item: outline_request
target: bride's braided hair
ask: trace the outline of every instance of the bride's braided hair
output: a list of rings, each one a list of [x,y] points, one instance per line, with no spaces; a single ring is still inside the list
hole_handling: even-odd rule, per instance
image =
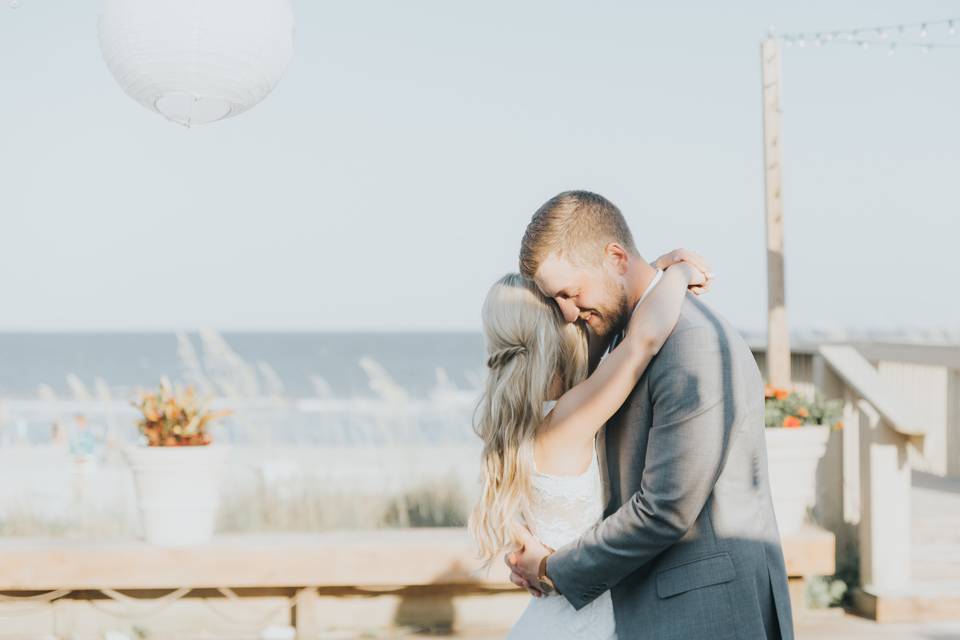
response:
[[[527,353],[527,348],[521,344],[501,349],[493,353],[487,360],[487,367],[491,369],[498,368],[504,366],[515,358],[516,356]]]

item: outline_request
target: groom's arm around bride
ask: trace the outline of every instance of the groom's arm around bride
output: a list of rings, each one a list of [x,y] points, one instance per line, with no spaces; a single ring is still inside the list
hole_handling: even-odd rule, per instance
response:
[[[632,443],[646,451],[640,487],[626,502],[573,545],[558,550],[549,560],[549,572],[559,589],[575,607],[581,607],[678,542],[693,526],[709,499],[722,469],[734,430],[733,415],[725,415],[723,368],[724,359],[714,334],[703,327],[677,328],[652,366],[648,385],[653,413],[646,444]]]

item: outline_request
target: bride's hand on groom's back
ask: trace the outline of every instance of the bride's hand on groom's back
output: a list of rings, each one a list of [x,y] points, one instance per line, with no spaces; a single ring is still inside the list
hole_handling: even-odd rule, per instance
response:
[[[705,259],[697,253],[686,249],[680,248],[663,255],[650,264],[659,269],[665,270],[680,263],[685,263],[694,268],[701,276],[692,278],[689,288],[691,292],[698,295],[708,292],[712,284],[713,276],[712,269]]]

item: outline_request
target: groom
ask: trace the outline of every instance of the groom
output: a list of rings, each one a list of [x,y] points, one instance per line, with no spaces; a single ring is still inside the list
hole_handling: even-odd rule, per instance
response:
[[[528,534],[521,551],[507,555],[513,583],[540,593],[556,590],[579,610],[606,590],[611,590],[618,636],[622,640],[645,638],[660,640],[794,639],[784,560],[770,494],[764,433],[764,396],[761,376],[749,348],[728,322],[694,296],[688,294],[675,329],[618,412],[598,434],[597,446],[604,468],[604,519],[574,542],[553,551]],[[533,215],[520,247],[521,274],[534,280],[545,295],[554,299],[567,322],[585,321],[594,337],[614,347],[640,297],[653,285],[657,271],[640,257],[621,211],[604,197],[585,191],[566,191],[549,200]]]

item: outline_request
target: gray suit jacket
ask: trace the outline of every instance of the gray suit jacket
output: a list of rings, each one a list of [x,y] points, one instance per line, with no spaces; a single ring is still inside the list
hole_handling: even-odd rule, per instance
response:
[[[548,574],[573,606],[579,610],[609,588],[612,592],[617,630],[620,640],[647,638],[659,640],[794,639],[784,559],[769,489],[764,429],[764,396],[762,379],[754,359],[743,339],[726,321],[689,293],[676,327],[625,403],[598,434],[598,447],[605,472],[605,519],[577,540],[557,550],[548,562]]]

